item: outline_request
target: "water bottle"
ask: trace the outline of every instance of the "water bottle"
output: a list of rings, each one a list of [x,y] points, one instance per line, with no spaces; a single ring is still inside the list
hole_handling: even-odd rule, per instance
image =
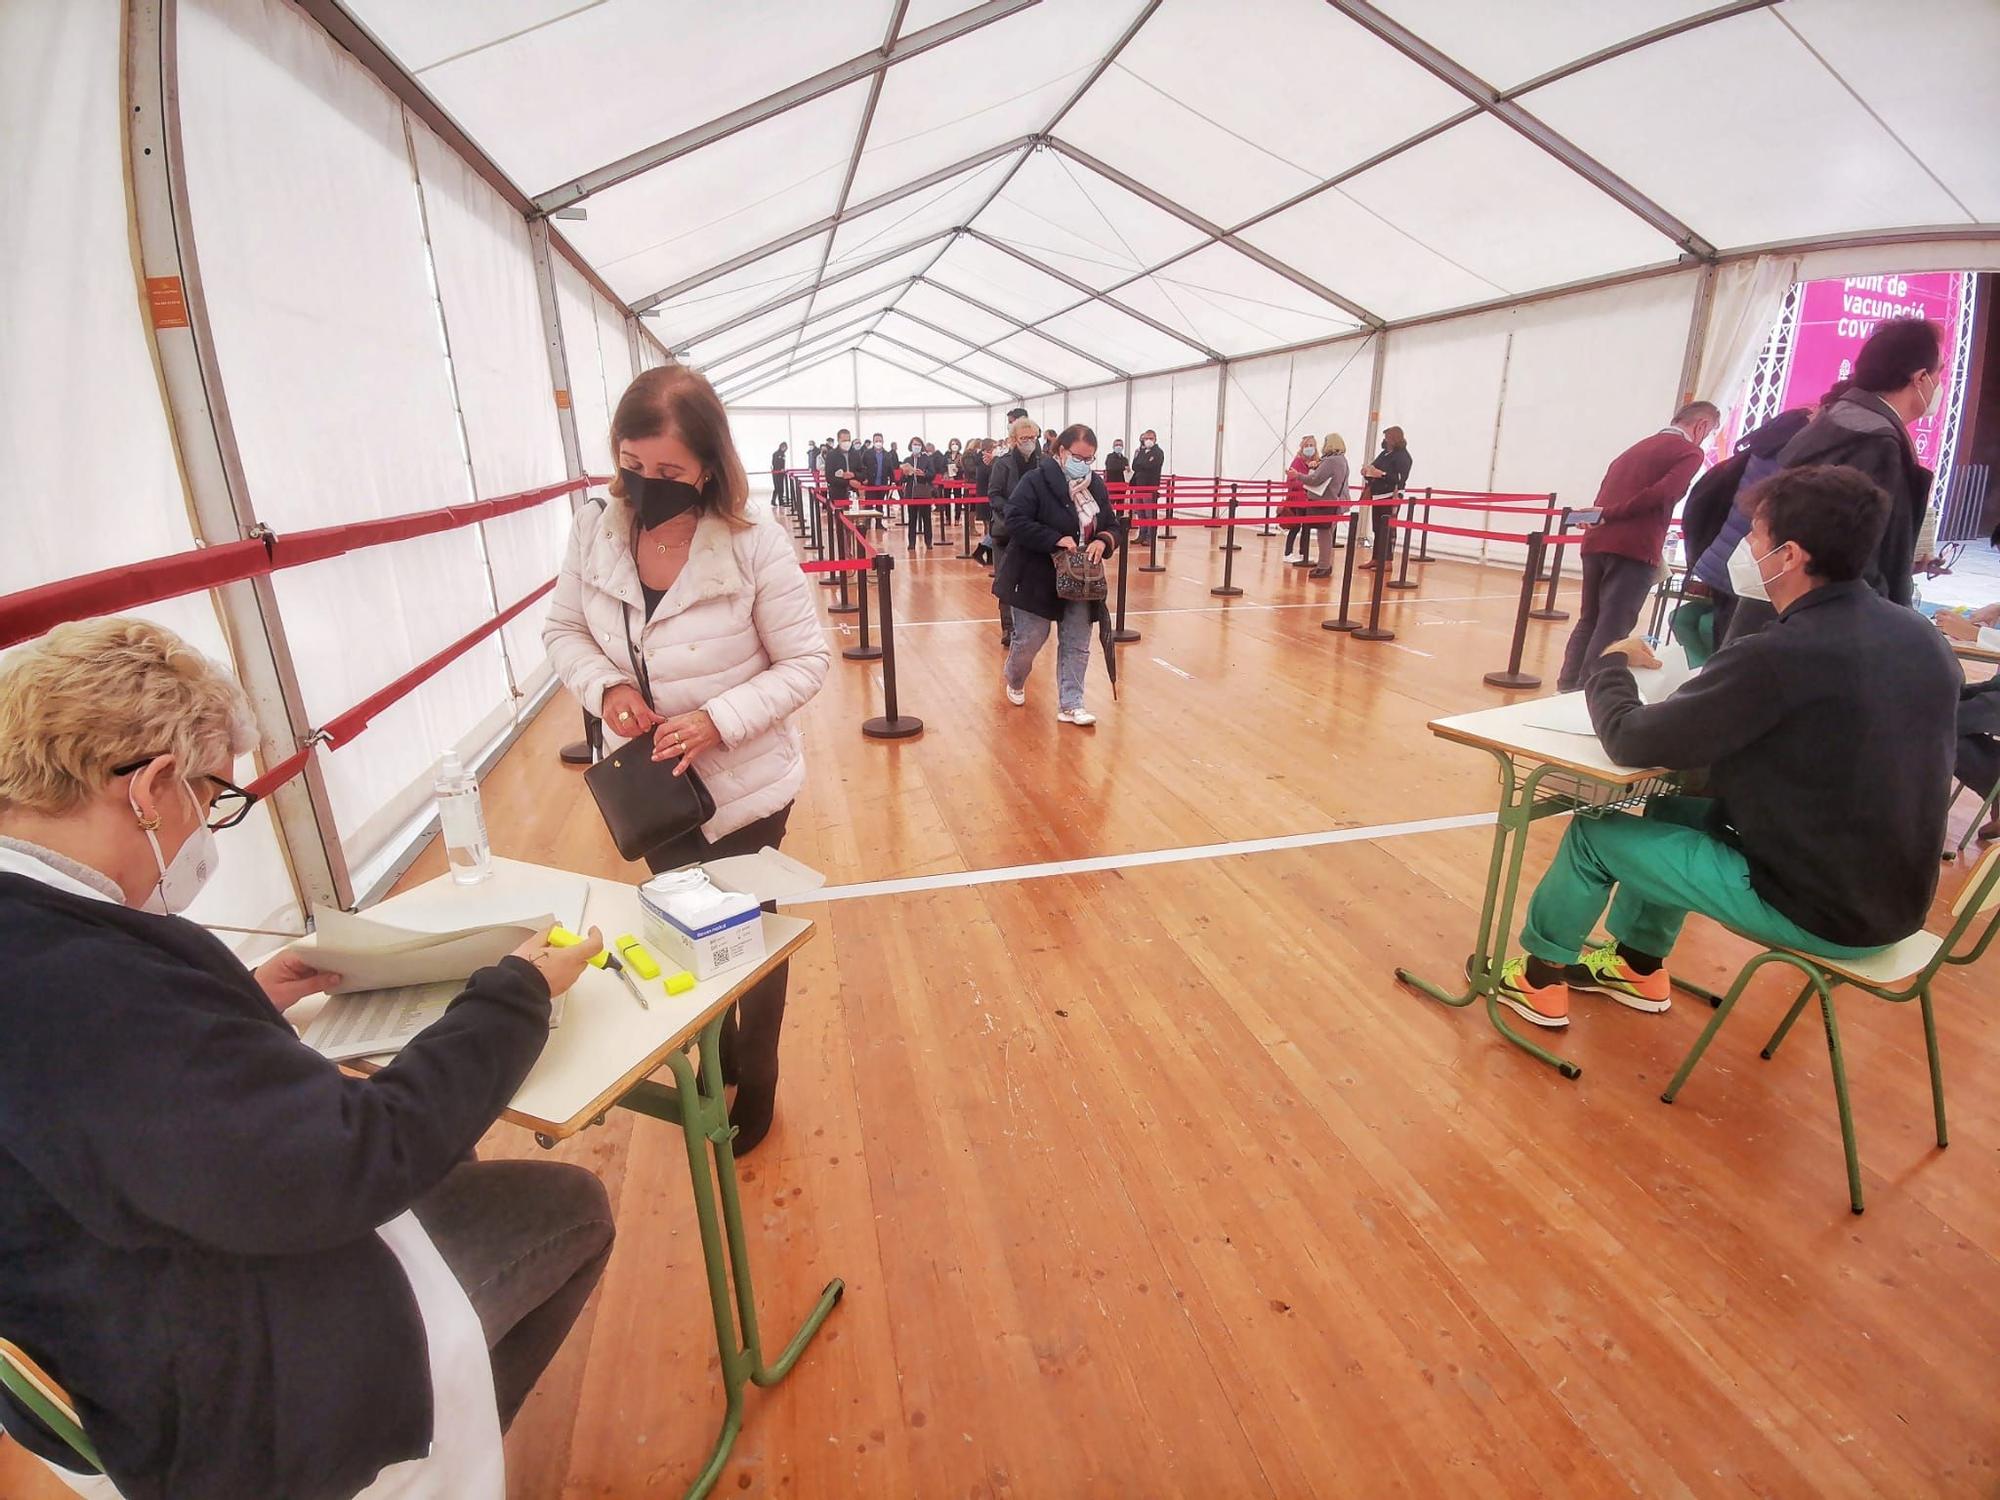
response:
[[[474,885],[490,877],[492,870],[490,846],[477,782],[462,766],[457,751],[446,751],[434,786],[447,855],[454,882],[463,885]]]

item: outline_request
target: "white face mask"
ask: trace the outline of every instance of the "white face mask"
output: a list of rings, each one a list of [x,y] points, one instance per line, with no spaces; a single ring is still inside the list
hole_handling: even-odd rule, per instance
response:
[[[219,865],[219,850],[213,831],[207,827],[200,800],[188,782],[182,781],[197,814],[197,824],[170,862],[164,859],[156,832],[150,828],[143,829],[154,856],[159,873],[159,881],[140,909],[158,914],[180,914],[190,907]],[[143,817],[134,799],[131,803],[135,815]]]
[[[1768,584],[1790,572],[1790,567],[1782,569],[1770,579],[1765,579],[1760,567],[1761,562],[1775,555],[1781,544],[1760,557],[1752,553],[1750,540],[1746,536],[1729,558],[1729,573],[1732,587],[1737,597],[1769,602]]]
[[[1928,418],[1934,414],[1940,403],[1942,392],[1942,381],[1940,377],[1933,376],[1933,387],[1919,421]]]

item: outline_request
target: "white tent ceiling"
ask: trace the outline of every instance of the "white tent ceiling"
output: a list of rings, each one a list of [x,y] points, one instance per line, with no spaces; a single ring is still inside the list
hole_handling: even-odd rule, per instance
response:
[[[1997,0],[1919,0],[1897,23],[1922,45],[1884,45],[1880,6],[1856,0],[1329,0],[750,0],[663,9],[646,0],[343,0],[349,9],[541,209],[585,208],[563,232],[668,345],[735,398],[775,399],[805,370],[845,364],[845,381],[915,404],[982,402],[1280,348],[1682,260],[1889,230],[1961,231],[2000,223],[2000,97],[1987,76],[2000,49]]]

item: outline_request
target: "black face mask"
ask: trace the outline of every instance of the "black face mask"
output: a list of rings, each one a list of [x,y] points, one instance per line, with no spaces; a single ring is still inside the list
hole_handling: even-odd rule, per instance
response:
[[[697,487],[680,480],[644,477],[632,470],[623,470],[622,477],[627,496],[634,504],[642,529],[651,529],[702,505],[702,493]]]

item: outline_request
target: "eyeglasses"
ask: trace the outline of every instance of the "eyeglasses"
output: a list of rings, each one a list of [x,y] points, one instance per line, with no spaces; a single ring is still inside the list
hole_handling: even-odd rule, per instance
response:
[[[238,825],[247,817],[259,798],[255,795],[221,777],[206,776],[199,778],[209,781],[218,789],[208,809],[205,821],[209,830],[218,832]],[[162,756],[153,755],[112,769],[113,776],[127,776],[135,773]]]

